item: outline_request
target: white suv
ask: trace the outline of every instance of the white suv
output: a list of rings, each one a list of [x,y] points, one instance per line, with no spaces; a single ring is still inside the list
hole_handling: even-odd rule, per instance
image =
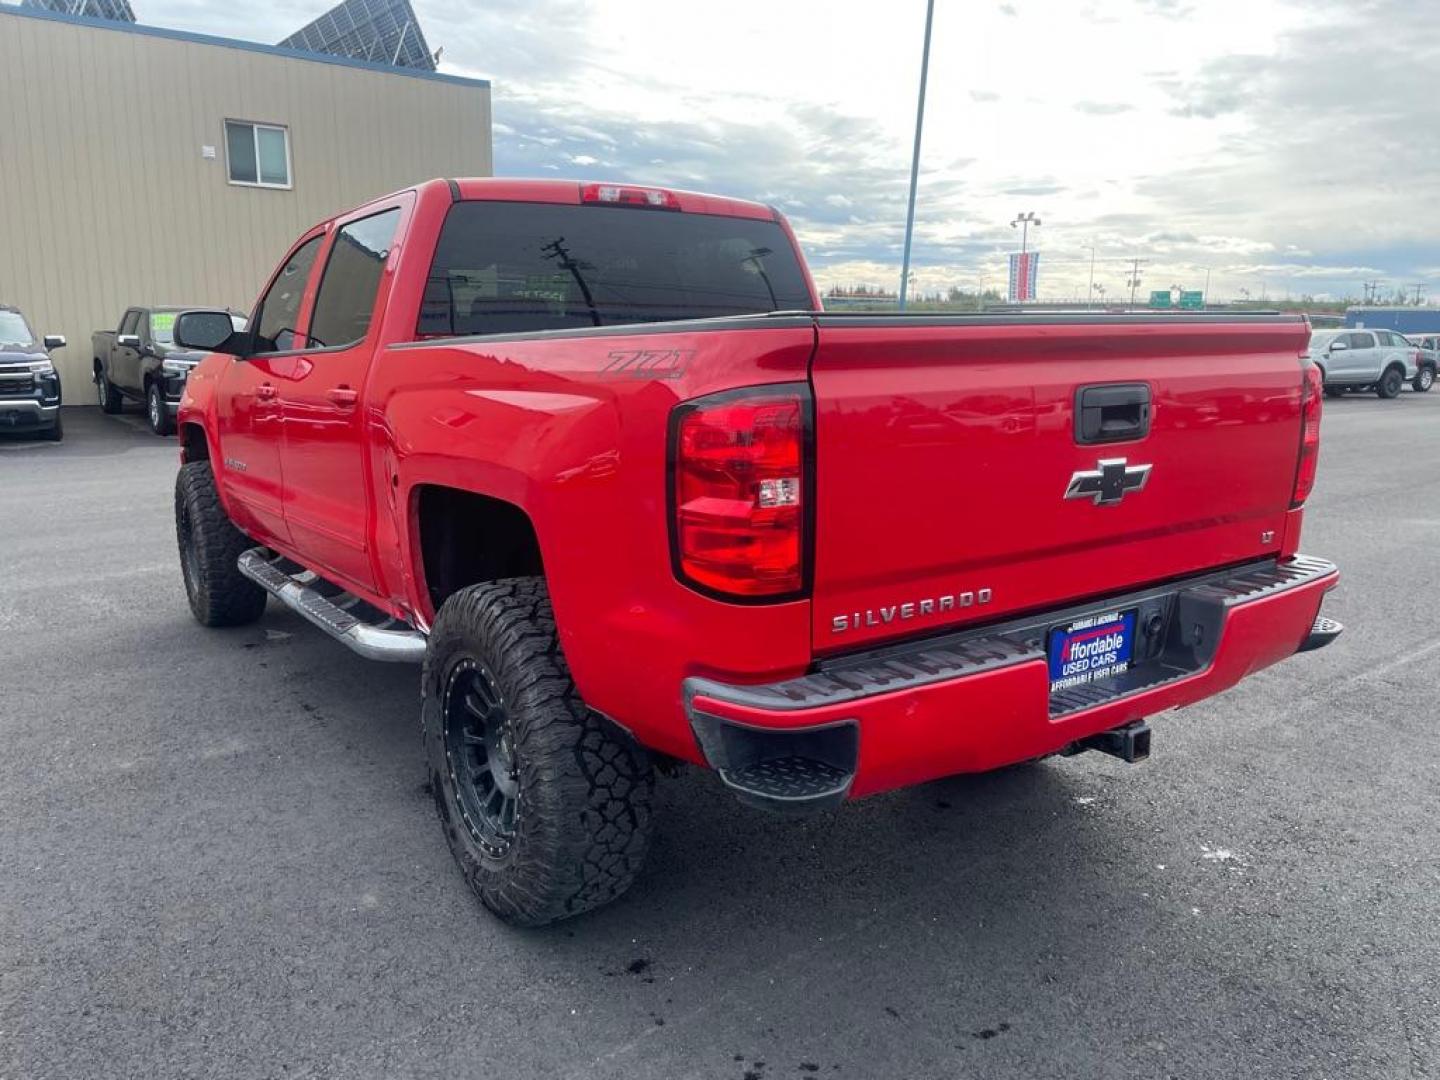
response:
[[[1348,390],[1373,390],[1382,398],[1395,398],[1408,380],[1418,390],[1428,390],[1434,381],[1434,368],[1428,365],[1422,367],[1420,350],[1396,332],[1380,329],[1313,330],[1308,351],[1309,358],[1321,368],[1326,394],[1336,397]],[[1428,381],[1422,376],[1427,370],[1429,375]]]

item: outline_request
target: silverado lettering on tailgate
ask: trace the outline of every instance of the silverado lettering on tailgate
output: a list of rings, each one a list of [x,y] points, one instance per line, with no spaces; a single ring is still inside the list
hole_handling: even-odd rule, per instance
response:
[[[872,627],[920,617],[932,616],[991,602],[993,595],[991,588],[983,588],[976,591],[967,591],[933,597],[834,616],[832,620],[832,633],[840,633],[863,627]]]

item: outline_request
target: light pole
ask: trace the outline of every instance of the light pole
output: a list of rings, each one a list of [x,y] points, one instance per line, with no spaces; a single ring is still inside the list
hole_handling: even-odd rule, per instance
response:
[[[913,151],[899,299],[899,311],[905,311],[914,222],[925,101],[934,7],[934,0],[927,0],[927,7]]]
[[[1093,243],[1081,247],[1088,248],[1091,256],[1089,274],[1089,284],[1087,290],[1087,307],[1093,307],[1095,291],[1094,275],[1095,253],[1095,247]]]
[[[1012,228],[1018,226],[1022,227],[1022,255],[1027,252],[1028,227],[1032,224],[1037,227],[1042,225],[1041,220],[1032,212],[1025,212],[1020,214],[1010,223]]]

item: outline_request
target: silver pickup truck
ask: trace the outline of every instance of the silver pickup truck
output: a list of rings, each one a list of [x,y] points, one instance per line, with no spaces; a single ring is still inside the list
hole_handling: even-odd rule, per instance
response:
[[[1382,329],[1326,329],[1312,331],[1307,357],[1321,369],[1326,394],[1335,398],[1350,390],[1373,390],[1380,398],[1395,398],[1408,380],[1416,392],[1427,392],[1435,382],[1436,368],[1434,354],[1426,355],[1400,333]]]

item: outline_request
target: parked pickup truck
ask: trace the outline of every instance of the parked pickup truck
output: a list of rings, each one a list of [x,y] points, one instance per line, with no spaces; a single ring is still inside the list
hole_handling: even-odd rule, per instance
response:
[[[1223,315],[826,315],[786,221],[765,205],[651,188],[498,180],[431,181],[316,225],[285,256],[240,334],[224,312],[188,311],[175,324],[180,346],[214,351],[191,374],[181,403],[176,515],[181,568],[193,615],[208,627],[252,622],[272,595],[363,656],[422,663],[422,732],[437,811],[453,854],[484,904],[513,923],[542,924],[611,900],[630,884],[648,844],[654,770],[680,761],[711,768],[744,801],[796,812],[946,776],[1095,748],[1135,761],[1149,753],[1148,716],[1203,699],[1296,652],[1328,644],[1341,629],[1319,611],[1338,574],[1332,563],[1298,553],[1304,504],[1315,479],[1322,399],[1319,369],[1302,361],[1310,331],[1303,317]]]
[[[1341,396],[1348,390],[1372,390],[1384,400],[1398,397],[1407,379],[1416,392],[1428,392],[1435,382],[1434,360],[1399,333],[1386,330],[1314,330],[1308,345],[1307,356],[1320,369],[1325,395],[1333,397]]]
[[[29,431],[51,441],[63,440],[63,422],[61,417],[62,391],[60,378],[49,353],[67,344],[62,335],[37,336],[19,309],[0,303],[0,431]]]
[[[181,393],[188,373],[200,359],[200,354],[183,350],[176,346],[173,337],[174,320],[184,307],[133,307],[126,310],[116,330],[98,331],[92,335],[93,375],[100,405],[105,413],[121,413],[126,398],[143,403],[150,427],[158,435],[172,435]],[[234,330],[244,329],[244,317],[230,312]]]

